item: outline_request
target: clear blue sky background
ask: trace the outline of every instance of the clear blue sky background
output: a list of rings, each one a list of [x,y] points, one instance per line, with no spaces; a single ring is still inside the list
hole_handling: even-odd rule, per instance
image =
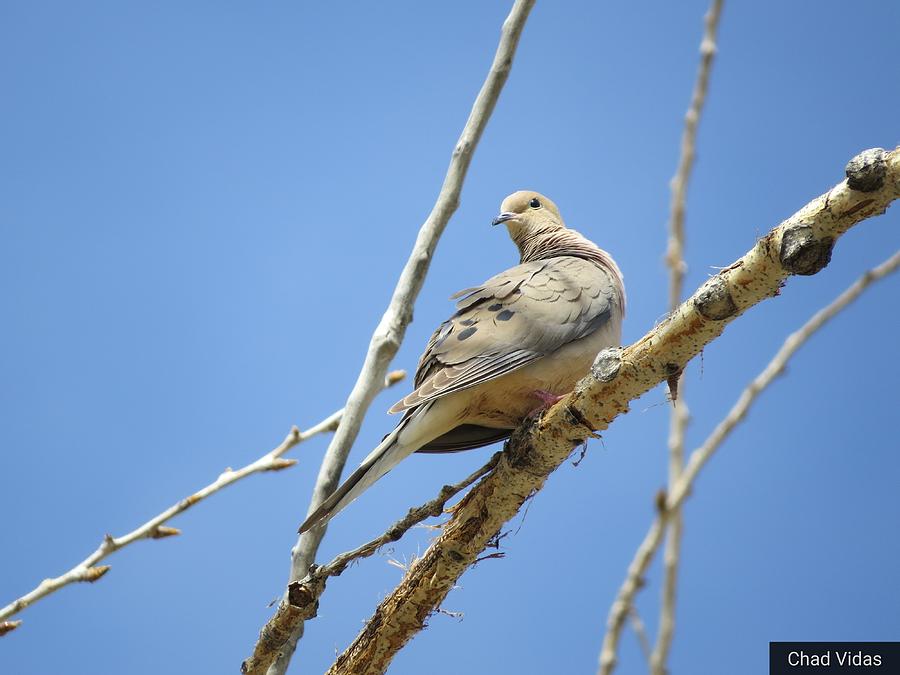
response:
[[[0,83],[4,101],[0,140],[0,313],[0,491],[4,512],[0,561],[0,605],[83,559],[107,532],[122,534],[209,481],[274,447],[293,423],[307,427],[342,405],[419,226],[435,199],[452,148],[492,57],[508,3],[68,2],[3,3],[0,20]],[[809,344],[705,471],[688,505],[672,670],[676,673],[764,673],[768,640],[887,640],[900,638],[900,523],[896,339],[899,281],[894,277],[873,289]],[[488,226],[504,195],[518,188],[537,188],[557,200],[567,221],[613,253],[624,271],[630,300],[624,340],[634,341],[664,315],[667,277],[662,261],[671,177],[696,66],[705,1],[641,3],[539,2],[528,24],[511,77],[472,164],[460,207],[442,239],[395,367],[412,368],[433,327],[452,310],[447,296],[516,263],[505,232]],[[843,178],[845,162],[864,148],[898,143],[900,4],[885,2],[783,2],[727,3],[688,208],[689,289],[746,251],[759,236]],[[299,467],[239,483],[173,522],[183,536],[135,545],[111,558],[112,571],[97,585],[66,588],[23,613],[20,629],[0,640],[0,671],[11,674],[236,672],[286,581],[290,554],[327,438],[297,448]],[[444,605],[463,620],[441,615],[396,658],[392,673],[593,673],[610,603],[653,515],[653,493],[665,483],[668,407],[659,388],[640,400],[589,451],[580,467],[562,466],[503,542],[506,559],[486,561],[466,574]],[[747,313],[689,369],[690,446],[698,444],[790,332],[858,276],[900,247],[900,210],[850,231],[822,275],[792,279],[779,297]],[[433,532],[421,530],[330,583],[291,672],[322,673],[402,574],[388,559],[404,561],[424,550]],[[407,509],[482,463],[491,449],[452,456],[412,457],[333,522],[320,556],[324,560],[379,533]],[[394,423],[383,413],[409,383],[377,398],[350,460],[356,464]],[[654,632],[661,580],[657,562],[638,601],[643,619]],[[635,636],[623,636],[621,673],[644,671]]]

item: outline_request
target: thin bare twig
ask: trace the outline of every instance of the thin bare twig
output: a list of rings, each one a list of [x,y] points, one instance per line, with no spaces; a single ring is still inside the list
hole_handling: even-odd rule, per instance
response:
[[[636,635],[642,652],[649,664],[651,656],[652,647],[650,643],[646,628],[635,607],[632,606],[629,612],[629,617],[631,622],[632,628]]]
[[[487,77],[477,96],[464,128],[455,146],[441,190],[431,212],[419,231],[411,254],[401,273],[389,305],[371,339],[362,369],[346,403],[347,412],[323,459],[307,513],[312,513],[337,487],[350,450],[357,436],[364,417],[377,391],[377,386],[399,348],[412,317],[412,308],[423,284],[439,238],[458,206],[463,183],[474,152],[507,79],[522,31],[535,0],[516,0],[502,28],[499,44]],[[290,581],[301,580],[314,560],[326,528],[324,524],[313,528],[300,537],[292,550]],[[281,655],[270,670],[270,675],[284,675],[303,630],[302,621],[293,629],[287,642],[279,647]]]
[[[716,50],[716,33],[721,12],[723,0],[714,0],[704,19],[705,30],[700,49],[701,59],[690,105],[685,117],[685,123],[681,143],[681,153],[676,173],[670,182],[671,198],[670,206],[669,239],[666,257],[666,262],[670,269],[669,306],[674,308],[681,301],[686,264],[684,258],[685,233],[684,226],[687,188],[696,154],[696,135],[707,92],[710,73]]]
[[[22,623],[20,620],[15,620],[13,621],[6,621],[0,622],[0,636],[5,635],[5,634],[14,630]]]
[[[406,515],[378,537],[352,550],[339,555],[323,566],[319,566],[303,580],[295,583],[302,584],[309,580],[340,575],[347,566],[353,561],[371,556],[380,548],[386,544],[398,541],[408,530],[430,517],[439,517],[443,512],[447,501],[488,473],[496,464],[500,456],[499,451],[491,457],[488,462],[459,483],[443,486],[437,496],[419,507],[411,508]]]
[[[438,608],[465,570],[472,565],[503,527],[585,439],[606,428],[636,399],[667,378],[668,373],[682,369],[747,309],[778,294],[789,275],[812,275],[824,268],[839,237],[861,220],[883,213],[889,204],[900,196],[900,150],[871,149],[859,154],[847,165],[847,179],[815,199],[758,240],[749,252],[708,280],[671,315],[631,346],[602,350],[588,375],[573,390],[536,420],[527,421],[514,432],[498,464],[459,502],[440,534],[410,566],[403,580],[378,606],[363,629],[327,672],[331,675],[383,673],[399,650],[423,628],[429,616]]]
[[[617,662],[618,647],[625,622],[633,605],[636,594],[644,586],[644,576],[664,536],[667,516],[666,511],[661,511],[638,548],[627,572],[626,577],[610,608],[607,623],[607,630],[604,636],[600,657],[600,674],[606,675],[612,672]]]
[[[657,638],[649,660],[651,675],[665,675],[666,670],[665,666],[674,631],[677,582],[683,526],[683,517],[680,509],[676,509],[667,520],[666,541],[664,556],[664,575]],[[673,409],[671,415],[669,441],[669,470],[668,483],[670,488],[676,484],[683,470],[684,463],[685,433],[690,417],[684,397],[683,377],[679,375],[679,396],[673,403]]]
[[[164,525],[170,520],[216,492],[244,478],[257,473],[287,469],[298,462],[294,459],[286,459],[282,456],[290,449],[316,435],[335,430],[344,411],[339,410],[303,432],[294,425],[280,445],[256,460],[237,470],[227,469],[213,482],[178,502],[134,530],[120,537],[105,535],[99,547],[79,564],[58,577],[43,580],[37,587],[0,610],[0,621],[16,614],[42,598],[72,583],[97,581],[105,575],[111,566],[97,564],[113,553],[139,540],[146,539],[157,539],[180,534],[180,530]],[[405,378],[405,371],[392,371],[383,382],[383,387],[391,386]],[[4,622],[13,625],[5,630],[0,630],[0,635],[17,627],[19,622]]]
[[[696,153],[696,136],[708,88],[709,79],[716,50],[716,36],[723,0],[714,0],[704,18],[704,33],[700,48],[701,59],[690,105],[685,117],[679,164],[671,183],[670,237],[666,259],[670,269],[670,312],[677,307],[682,298],[686,264],[684,258],[686,198],[688,185]],[[683,526],[682,513],[677,508],[667,521],[667,534],[664,558],[664,579],[657,637],[650,659],[650,670],[653,675],[665,675],[666,665],[674,631],[677,582]],[[684,394],[683,377],[679,373],[675,378],[669,437],[669,487],[674,486],[683,471],[685,436],[690,417]]]
[[[263,628],[253,654],[241,666],[241,672],[247,675],[262,675],[271,664],[278,652],[272,648],[290,634],[298,617],[304,621],[316,616],[318,601],[325,589],[326,582],[329,577],[338,576],[353,562],[372,555],[384,545],[397,541],[410,529],[427,518],[440,516],[444,511],[447,501],[486,474],[495,466],[501,454],[496,453],[487,463],[462,481],[454,485],[445,485],[434,499],[418,507],[410,509],[406,516],[394,524],[380,536],[350,551],[338,555],[328,563],[320,566],[312,565],[308,573],[302,580],[290,582],[287,593],[287,602],[283,602],[274,616]]]
[[[693,452],[678,481],[670,491],[631,562],[625,579],[609,612],[601,659],[601,673],[610,673],[615,665],[615,656],[621,631],[637,592],[643,585],[643,579],[662,541],[666,520],[673,511],[679,508],[689,494],[700,471],[736,427],[745,417],[758,396],[782,373],[791,357],[808,339],[831,319],[860,296],[868,286],[894,272],[900,267],[900,250],[882,264],[864,274],[827,306],[818,312],[798,330],[790,335],[769,363],[741,394],[731,410],[699,448]],[[604,664],[610,664],[606,670]]]

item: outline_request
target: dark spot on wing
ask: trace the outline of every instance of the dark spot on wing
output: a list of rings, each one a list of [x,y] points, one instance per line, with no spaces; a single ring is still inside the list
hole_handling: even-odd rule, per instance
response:
[[[470,318],[459,322],[461,325],[465,326],[469,326],[473,325],[476,321],[476,319],[472,318]]]
[[[504,306],[500,303],[491,304],[488,308],[489,311],[494,312],[498,311],[503,308],[501,307]]]
[[[461,341],[465,340],[472,335],[477,331],[477,327],[469,327],[462,331],[457,335],[457,339]]]
[[[504,310],[498,314],[496,318],[501,321],[506,321],[510,319],[510,318],[516,313],[510,310]]]

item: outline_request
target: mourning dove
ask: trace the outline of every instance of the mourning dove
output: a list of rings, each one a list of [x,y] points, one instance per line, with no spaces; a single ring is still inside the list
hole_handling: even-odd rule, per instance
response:
[[[457,312],[434,332],[419,362],[414,382],[415,390],[392,407],[390,413],[404,413],[402,419],[344,483],[310,514],[300,528],[301,533],[334,516],[412,452],[450,452],[480,447],[507,438],[525,417],[559,399],[587,372],[599,350],[620,344],[621,326],[625,310],[625,292],[621,272],[611,256],[577,232],[566,227],[554,202],[534,191],[519,191],[507,197],[492,224],[504,223],[521,256],[520,264],[455,295]]]

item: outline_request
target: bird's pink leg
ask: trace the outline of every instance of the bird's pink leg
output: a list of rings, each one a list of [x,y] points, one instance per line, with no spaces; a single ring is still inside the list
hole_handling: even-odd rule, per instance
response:
[[[539,389],[532,392],[533,396],[541,401],[541,405],[536,408],[529,413],[528,417],[533,417],[539,413],[547,409],[566,396],[566,394],[558,395],[548,391]]]
[[[533,395],[541,401],[545,407],[549,407],[565,397],[566,394],[557,395],[545,390],[534,390]]]

